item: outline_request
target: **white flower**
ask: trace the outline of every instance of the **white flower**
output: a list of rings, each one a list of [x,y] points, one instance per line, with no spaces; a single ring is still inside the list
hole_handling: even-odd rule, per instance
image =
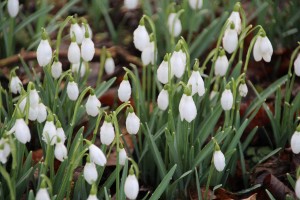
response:
[[[231,29],[231,27],[228,27],[225,32],[222,40],[223,44],[223,48],[230,54],[234,52],[237,49],[238,45],[238,34],[236,30],[235,29]]]
[[[127,198],[133,200],[131,199],[136,199],[139,191],[139,184],[137,179],[135,175],[133,174],[131,175],[129,174],[126,179],[125,182],[124,187],[124,191]]]
[[[53,121],[48,121],[48,118],[44,126],[42,133],[42,138],[46,143],[50,145],[54,145],[55,144],[57,140],[56,135],[57,137],[56,127],[57,126],[55,126]]]
[[[225,157],[223,153],[219,150],[217,151],[215,151],[213,155],[213,160],[216,170],[220,172],[224,170],[225,166]]]
[[[138,5],[138,0],[124,0],[124,6],[128,9],[136,9]]]
[[[70,46],[68,48],[68,59],[70,63],[75,64],[80,63],[80,49],[77,43],[75,42],[71,42]]]
[[[92,39],[92,35],[93,35],[91,27],[90,28],[89,24],[86,24],[88,28],[89,36],[90,39]],[[82,23],[81,28],[82,32],[85,37],[85,25],[83,24]]]
[[[186,61],[186,55],[181,49],[178,51],[174,51],[172,55],[170,61],[172,68],[172,70],[174,74],[177,78],[181,78],[183,75],[185,71]]]
[[[127,117],[126,120],[126,129],[129,134],[137,134],[139,130],[140,124],[140,120],[136,115],[134,112],[129,112]]]
[[[88,62],[92,60],[94,56],[95,52],[95,49],[93,41],[89,38],[84,38],[81,45],[81,55],[84,61]]]
[[[37,121],[40,123],[44,122],[46,120],[47,116],[47,112],[46,107],[43,103],[39,103],[38,106],[38,110]]]
[[[91,195],[89,195],[87,200],[98,200],[97,196],[95,195],[89,194]]]
[[[192,87],[192,95],[195,95],[193,94],[198,93],[199,96],[203,96],[203,95],[205,92],[204,82],[199,72],[200,71],[195,71],[193,70],[191,75],[188,81],[188,85],[191,85]]]
[[[42,188],[40,189],[39,189],[36,195],[35,200],[50,200],[50,197],[46,188]]]
[[[75,35],[77,44],[81,44],[84,37],[83,31],[82,30],[78,24],[79,23],[73,22],[72,22],[70,30],[70,38],[74,37],[73,36],[73,32]]]
[[[166,110],[168,106],[169,102],[169,100],[168,91],[164,89],[162,89],[158,96],[157,101],[157,102],[159,109],[164,110]]]
[[[271,43],[267,36],[261,37],[263,36],[258,36],[256,41],[254,45],[253,54],[255,61],[261,61],[263,58],[266,62],[270,62],[273,52],[273,48]]]
[[[119,99],[121,102],[125,102],[129,101],[131,94],[131,86],[128,80],[124,79],[126,80],[123,80],[120,84],[118,91],[118,95]]]
[[[28,119],[32,121],[35,121],[37,119],[39,110],[38,111],[38,106],[32,107],[31,105],[29,108],[29,112]]]
[[[176,18],[177,13],[170,13],[168,17],[168,26],[170,34],[174,36],[175,37],[179,36],[182,30],[182,27],[181,22],[179,18]]]
[[[20,103],[19,106],[21,112],[23,113],[24,112],[27,100],[27,97],[26,97],[24,98],[23,99]]]
[[[95,182],[97,181],[98,175],[97,170],[95,164],[91,162],[87,162],[84,167],[83,173],[84,175],[85,180],[91,185]]]
[[[294,62],[294,70],[296,75],[299,76],[300,76],[300,53],[299,53],[295,61]]]
[[[300,132],[296,131],[295,131],[291,138],[291,148],[294,154],[296,154],[300,153]]]
[[[189,0],[189,4],[192,9],[194,10],[201,9],[203,4],[203,0]]]
[[[224,76],[226,74],[229,64],[228,60],[226,56],[227,55],[221,55],[223,56],[218,56],[218,57],[215,64],[215,75]]]
[[[298,176],[298,178],[295,185],[295,191],[297,198],[300,198],[300,179]]]
[[[68,157],[67,154],[67,149],[65,145],[63,144],[65,143],[59,142],[57,144],[56,142],[54,153],[56,159],[62,162]]]
[[[192,97],[185,94],[183,94],[179,104],[179,109],[181,120],[182,122],[184,119],[189,123],[196,118],[197,113],[197,109]]]
[[[46,39],[42,39],[38,46],[36,54],[38,62],[38,64],[42,67],[43,67],[49,64],[51,60],[52,56],[52,50],[48,40]]]
[[[119,164],[123,166],[123,164],[124,166],[127,159],[127,154],[125,149],[123,147],[121,150],[120,148],[119,155]]]
[[[105,66],[105,72],[109,75],[114,73],[115,69],[115,63],[112,57],[108,57],[107,59],[106,57],[104,68]]]
[[[100,139],[102,144],[109,145],[112,143],[115,137],[114,127],[113,126],[111,122],[104,121],[104,122],[101,128],[100,129]]]
[[[4,164],[7,162],[7,159],[11,151],[11,149],[7,141],[3,138],[1,138],[0,141],[0,162]]]
[[[96,146],[93,144],[92,143],[89,147],[89,151],[90,157],[91,162],[93,162],[98,165],[103,166],[105,165],[107,161],[106,158],[101,149],[100,149]]]
[[[239,92],[240,96],[245,97],[247,96],[248,90],[247,85],[245,83],[241,83],[239,87]]]
[[[79,91],[77,83],[76,83],[73,81],[72,81],[68,83],[67,88],[67,93],[70,100],[75,101],[76,101],[79,95]]]
[[[65,133],[62,127],[58,127],[56,130],[57,139],[58,137],[60,139],[62,143],[64,143],[66,139]]]
[[[89,95],[88,99],[85,106],[86,108],[86,110],[87,114],[93,117],[97,116],[99,113],[99,109],[101,106],[101,104],[98,98],[94,95]]]
[[[19,11],[19,0],[8,0],[7,5],[8,12],[10,16],[10,17],[15,18],[17,15]]]
[[[12,93],[17,94],[21,92],[22,84],[22,83],[18,76],[13,76],[10,81],[10,89]]]
[[[58,79],[60,76],[62,72],[62,63],[59,61],[54,61],[51,67],[51,72],[52,76],[54,79]]]
[[[228,20],[230,25],[230,22],[234,23],[234,26],[237,33],[240,34],[242,28],[241,19],[239,13],[240,12],[234,11],[233,11],[229,17]]]
[[[30,106],[33,107],[37,107],[39,103],[39,97],[38,93],[36,89],[31,89],[29,95],[30,95],[29,99],[30,97]]]
[[[9,132],[11,133],[13,132],[15,136],[18,141],[24,144],[27,142],[30,142],[31,138],[31,136],[29,128],[25,122],[23,118],[18,118],[20,119],[16,119],[16,121],[13,127],[12,128]]]
[[[221,105],[223,109],[223,110],[227,111],[231,109],[233,104],[233,95],[230,89],[225,89],[222,94],[221,99]]]
[[[164,84],[168,83],[168,62],[164,60],[159,66],[157,70],[157,78],[160,82]],[[173,75],[172,65],[171,67],[171,78],[172,78],[174,74]]]
[[[84,76],[86,71],[86,67],[85,62],[81,62],[81,66],[80,67],[80,63],[72,64],[72,69],[71,69],[73,73],[79,73],[79,68],[80,70],[80,77],[83,77]]]
[[[133,42],[135,46],[139,51],[143,51],[148,45],[150,42],[150,37],[144,25],[139,25],[137,28],[133,33]]]
[[[144,66],[146,66],[150,64],[154,65],[154,49],[155,47],[154,42],[150,42],[142,52],[141,57],[142,61]]]

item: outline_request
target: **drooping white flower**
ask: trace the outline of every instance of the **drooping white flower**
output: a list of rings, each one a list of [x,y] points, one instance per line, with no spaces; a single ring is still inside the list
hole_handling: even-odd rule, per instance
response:
[[[270,62],[273,52],[273,48],[271,43],[267,36],[266,37],[265,33],[262,33],[262,35],[259,35],[256,40],[254,46],[253,51],[253,55],[256,62],[261,61],[263,58],[265,62]]]
[[[22,113],[24,113],[25,108],[27,101],[27,97],[26,97],[24,98],[23,98],[19,105],[19,108]]]
[[[79,69],[80,71],[80,77],[83,77],[85,74],[86,70],[86,66],[85,62],[82,62],[80,63],[72,64],[71,67],[72,65],[71,69],[73,73],[79,73]],[[81,64],[81,67],[80,65]]]
[[[36,200],[50,200],[50,197],[48,192],[46,188],[40,188],[37,193],[35,199]]]
[[[53,118],[52,114],[49,114],[46,122],[43,129],[42,133],[42,137],[43,141],[44,141],[48,144],[50,145],[54,145],[56,142],[57,140],[56,136],[57,138],[56,126],[54,125]]]
[[[144,21],[145,20],[141,19],[140,24],[135,30],[133,33],[133,42],[136,48],[140,51],[142,51],[149,45],[150,41],[150,37],[147,31],[145,26],[144,25]]]
[[[125,102],[129,101],[131,94],[131,86],[127,78],[127,76],[126,74],[123,80],[120,84],[118,91],[118,97],[121,102]]]
[[[223,56],[221,52],[221,56],[219,55],[216,61],[215,66],[215,72],[214,70],[216,77],[217,75],[221,76],[224,76],[226,74],[229,64],[229,62],[224,52]]]
[[[192,95],[196,94],[197,92],[199,96],[203,96],[203,95],[205,92],[204,82],[201,76],[199,71],[197,71],[193,70],[191,75],[188,81],[188,85],[191,85],[192,87]]]
[[[1,138],[0,141],[0,162],[3,164],[5,164],[7,161],[8,156],[10,155],[11,149],[7,141],[5,140],[7,139]]]
[[[190,122],[196,118],[197,113],[197,109],[193,99],[191,95],[189,94],[183,94],[180,101],[179,106],[179,110],[181,121],[185,120],[190,123]]]
[[[185,71],[186,63],[186,55],[180,48],[178,51],[174,51],[170,59],[171,67],[172,65],[172,70],[174,74],[177,78],[181,78],[183,75]]]
[[[15,18],[17,15],[19,11],[19,0],[8,0],[7,3],[7,9],[10,16],[10,17]]]
[[[72,23],[70,29],[70,38],[74,37],[73,36],[74,33],[75,35],[77,44],[81,44],[84,37],[83,31],[82,30],[78,23],[77,23],[75,19],[72,19]]]
[[[125,182],[124,187],[124,191],[127,198],[131,200],[136,199],[139,191],[139,184],[137,179],[135,175],[133,174],[129,174],[126,179]]]
[[[157,102],[159,109],[164,110],[162,111],[166,110],[169,104],[169,100],[168,91],[166,89],[162,89],[158,96],[157,101]]]
[[[231,24],[231,26],[227,28],[225,32],[222,40],[223,46],[224,49],[230,54],[232,53],[237,49],[238,45],[238,34],[236,30],[234,28],[234,24]]]
[[[298,176],[295,186],[295,191],[297,198],[300,198],[300,179]]]
[[[157,70],[157,78],[160,82],[164,84],[168,83],[168,61],[164,60],[163,60],[161,64],[159,66]],[[171,67],[171,78],[172,78],[174,74],[172,69],[172,65]]]
[[[87,114],[93,117],[97,116],[99,113],[99,108],[101,107],[101,103],[97,97],[93,94],[89,95],[89,96],[85,106],[86,108],[86,110]]]
[[[101,128],[100,129],[100,139],[102,144],[109,145],[112,143],[115,137],[115,133],[114,128],[111,122],[105,120]]]
[[[80,50],[79,46],[76,42],[74,38],[74,42],[73,40],[68,48],[68,59],[70,63],[75,64],[80,63]]]
[[[51,72],[52,76],[54,79],[58,79],[60,76],[62,72],[62,63],[59,61],[54,61],[51,67]]]
[[[39,103],[38,106],[38,110],[37,121],[40,123],[44,122],[46,120],[47,116],[47,112],[46,107],[43,103]]]
[[[300,133],[297,129],[292,136],[291,139],[291,148],[294,154],[296,154],[300,153]]]
[[[154,58],[154,53],[155,45],[153,41],[151,42],[147,45],[147,46],[142,52],[141,57],[143,65],[146,66],[150,64],[154,65],[155,56]]]
[[[79,91],[77,83],[73,82],[75,81],[70,81],[67,86],[67,93],[70,100],[75,101],[76,101],[79,95]]]
[[[56,142],[54,153],[56,159],[62,162],[68,157],[67,154],[67,149],[65,145],[61,141],[57,143]]]
[[[95,162],[94,163],[100,166],[104,166],[106,164],[107,160],[104,154],[101,149],[100,149],[96,146],[93,144],[92,143],[89,147],[89,153],[91,162]]]
[[[139,130],[140,124],[140,120],[133,111],[134,110],[130,110],[133,112],[129,112],[126,119],[126,129],[129,134],[137,134]]]
[[[124,166],[127,159],[127,154],[125,149],[123,148],[121,148],[119,152],[119,164],[123,166]]]
[[[194,10],[201,9],[203,4],[203,0],[189,0],[189,4],[192,9]]]
[[[245,83],[241,83],[239,86],[239,92],[240,96],[245,97],[247,96],[248,90],[247,85]]]
[[[109,75],[114,73],[115,69],[115,63],[112,57],[107,57],[109,58],[106,58],[104,67],[105,69],[106,74],[107,74]]]
[[[216,170],[220,172],[224,170],[226,164],[225,163],[225,157],[223,153],[219,150],[217,151],[215,151],[213,155],[213,159],[214,165],[216,169]]]
[[[300,52],[294,62],[294,70],[296,75],[299,76],[300,76]]]
[[[92,60],[94,56],[95,52],[95,49],[93,41],[88,37],[85,37],[82,42],[81,47],[81,55],[84,61],[88,62]]]
[[[97,181],[98,175],[96,167],[94,163],[92,162],[87,162],[84,167],[83,173],[84,175],[85,180],[91,185],[95,182]]]
[[[63,129],[60,124],[60,122],[57,126],[56,132],[57,138],[59,138],[60,139],[62,143],[64,143],[66,139],[65,133]]]
[[[242,26],[241,19],[240,15],[238,11],[233,11],[230,16],[229,15],[228,21],[234,23],[234,28],[239,35],[241,32]]]
[[[124,7],[126,7],[128,9],[133,10],[131,9],[136,9],[138,5],[138,0],[124,0]]]
[[[88,35],[91,40],[93,35],[92,31],[91,26],[90,28],[89,24],[86,23],[88,30],[89,34]],[[83,24],[81,26],[81,30],[82,30],[84,37],[85,35],[85,30],[86,32],[85,28],[85,24]]]
[[[32,121],[35,121],[37,119],[39,110],[38,111],[38,106],[33,106],[35,107],[30,106],[29,109],[28,119]]]
[[[222,94],[221,99],[221,105],[223,109],[223,110],[227,111],[231,109],[233,104],[233,95],[230,89],[225,89]]]
[[[29,99],[30,97],[30,107],[37,107],[39,103],[39,97],[38,93],[36,89],[31,89],[29,95],[30,95]]]
[[[38,63],[41,67],[44,67],[49,64],[52,58],[52,50],[48,40],[47,41],[47,36],[42,36],[42,39],[39,44],[37,50],[36,54]],[[45,33],[42,34],[45,35]]]
[[[23,118],[18,118],[15,123],[11,130],[8,132],[13,133],[18,141],[24,144],[31,141],[31,136],[30,131],[28,126],[25,122]]]
[[[180,19],[177,16],[176,18],[177,13],[170,13],[168,17],[168,25],[169,33],[175,37],[179,36],[182,30],[182,27]]]
[[[10,81],[9,88],[10,86],[10,91],[15,94],[21,93],[22,83],[18,76],[12,76]]]

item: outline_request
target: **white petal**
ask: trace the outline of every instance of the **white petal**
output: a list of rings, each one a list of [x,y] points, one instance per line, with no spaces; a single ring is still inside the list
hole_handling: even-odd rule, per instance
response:
[[[88,62],[92,60],[94,56],[95,52],[95,49],[93,41],[89,38],[84,38],[82,42],[81,49],[81,54],[84,61]]]
[[[85,62],[81,62],[81,66],[80,67],[80,63],[74,64],[72,64],[72,72],[75,73],[79,73],[79,69],[80,71],[80,77],[83,77],[84,76],[86,71],[86,67]]]
[[[80,61],[80,49],[77,43],[75,42],[71,42],[71,43],[68,49],[68,59],[70,63],[75,64],[79,63]]]
[[[61,141],[61,143],[64,143],[66,139],[66,138],[64,130],[60,127],[61,128],[57,128],[56,131],[56,135]]]
[[[150,41],[150,37],[145,27],[146,26],[143,26],[139,25],[135,31],[133,33],[133,41],[135,46],[138,50],[142,51],[149,45]]]
[[[128,9],[136,9],[138,5],[138,0],[124,0],[124,6]]]
[[[228,68],[229,62],[226,56],[226,55],[222,56],[219,56],[216,61],[215,66],[215,75],[224,76],[226,73]]]
[[[216,170],[220,172],[224,170],[226,164],[225,163],[225,158],[224,154],[220,151],[215,151],[213,157],[214,163]]]
[[[246,84],[240,84],[239,88],[239,92],[240,96],[245,97],[246,97],[247,93],[248,93],[248,89]]]
[[[56,144],[54,154],[56,159],[62,162],[67,158],[67,149],[63,143],[61,142]]]
[[[295,191],[297,198],[300,198],[300,178],[298,178],[295,185]]]
[[[149,63],[154,64],[154,42],[151,42],[142,52],[141,58],[144,66],[151,64]]]
[[[177,78],[181,78],[183,75],[185,71],[186,61],[186,57],[185,53],[181,50],[177,52],[175,51],[172,55],[170,60],[173,72],[174,72],[174,74]]]
[[[73,32],[75,34],[76,38],[76,40],[77,44],[81,44],[83,40],[84,37],[83,32],[79,25],[77,24],[79,23],[74,23],[76,24],[72,24],[70,30],[70,38],[74,37],[73,36]]]
[[[52,66],[51,67],[51,72],[52,76],[54,79],[58,79],[60,76],[62,72],[62,63],[58,61],[59,62],[53,62]]]
[[[170,13],[168,17],[168,25],[170,34],[173,34],[174,38],[175,37],[179,36],[182,30],[182,27],[181,22],[179,18],[176,19],[176,13]]]
[[[47,190],[48,189],[43,188],[39,189],[39,190],[36,195],[35,200],[50,200],[50,197]]]
[[[10,89],[12,93],[17,94],[21,92],[22,84],[22,83],[18,76],[14,76],[11,78],[10,85]]]
[[[261,60],[262,58],[262,54],[260,49],[261,41],[261,36],[258,36],[256,42],[255,42],[253,50],[253,55],[256,62],[257,60],[257,62]]]
[[[120,148],[119,157],[119,164],[123,166],[123,164],[124,166],[127,159],[127,154],[125,149],[123,147],[121,150]]]
[[[101,149],[100,149],[96,146],[92,144],[92,145],[89,146],[90,159],[92,163],[93,162],[98,165],[103,166],[105,165],[107,161],[106,158]]]
[[[129,112],[127,117],[126,120],[126,128],[128,133],[131,134],[137,134],[139,130],[140,124],[140,120],[133,111],[133,113],[131,113]]]
[[[104,122],[101,128],[100,129],[100,139],[102,144],[109,145],[112,143],[115,137],[114,127],[113,127],[112,123],[109,123],[105,121]]]
[[[295,61],[294,62],[294,70],[296,75],[299,76],[300,76],[300,55],[299,53]]]
[[[233,30],[229,28],[229,29],[226,30],[222,41],[223,41],[223,47],[226,51],[227,52],[231,54],[232,53],[235,51],[238,45],[238,35],[236,31],[237,30]]]
[[[124,191],[127,198],[130,199],[136,199],[139,191],[139,184],[137,179],[135,175],[128,175],[128,176],[125,181],[124,187]]]
[[[73,82],[69,82],[67,88],[67,93],[70,100],[75,101],[76,101],[79,95],[79,91],[78,87],[76,82],[75,84],[74,80]]]
[[[118,95],[119,99],[121,102],[125,102],[129,101],[131,94],[131,86],[128,80],[123,80],[120,85],[118,91]]]
[[[31,107],[29,107],[29,112],[28,119],[32,121],[35,121],[37,119],[38,115],[38,110],[39,112],[38,106],[34,107],[29,106]]]
[[[203,4],[203,0],[189,0],[189,4],[190,6],[193,10],[200,9],[201,9]]]
[[[55,144],[57,140],[56,136],[57,136],[56,128],[53,121],[46,121],[46,122],[43,129],[42,134],[42,139],[48,144],[53,145]]]
[[[295,131],[293,135],[292,134],[291,143],[291,148],[294,154],[296,154],[300,153],[300,132]]]
[[[31,138],[31,136],[29,128],[25,122],[24,119],[17,119],[14,126],[15,137],[16,137],[18,141],[24,144],[27,142],[30,142]]]
[[[41,40],[41,42],[40,42],[38,47],[37,50],[36,55],[37,53],[37,58],[39,65],[43,67],[49,64],[51,60],[52,56],[52,50],[50,45],[48,41],[49,40]]]
[[[16,17],[19,11],[19,0],[8,0],[7,5],[8,12],[11,18],[12,16],[12,18]]]
[[[228,19],[229,21],[234,23],[235,27],[235,31],[236,30],[238,34],[240,34],[242,26],[241,23],[241,19],[239,13],[240,12],[233,11],[229,17]]]
[[[223,109],[224,110],[226,111],[231,109],[233,104],[233,96],[231,90],[227,89],[226,88],[222,94],[221,99],[221,105]]]
[[[158,96],[157,101],[158,107],[162,110],[166,110],[168,106],[169,102],[169,100],[168,91],[163,89],[162,89]]]
[[[95,182],[97,181],[98,175],[97,170],[95,164],[91,162],[92,163],[87,163],[85,164],[83,172],[85,180],[91,185]]]
[[[114,73],[115,69],[115,63],[113,59],[113,58],[110,57],[106,59],[105,62],[105,72],[109,75]]]
[[[87,100],[86,105],[85,104],[87,114],[93,117],[97,116],[99,112],[99,108],[101,107],[101,104],[98,98],[94,95],[90,95]]]
[[[157,70],[157,78],[160,82],[164,84],[168,83],[168,63],[167,61],[163,61],[160,65]],[[172,77],[173,75],[171,70],[171,72],[171,79]]]

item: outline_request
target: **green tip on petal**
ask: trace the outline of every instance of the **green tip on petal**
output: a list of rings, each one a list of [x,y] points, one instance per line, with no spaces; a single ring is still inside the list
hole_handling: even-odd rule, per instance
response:
[[[126,73],[123,78],[123,80],[128,80],[128,74]]]
[[[88,155],[87,154],[86,162],[88,163],[92,162],[90,160],[90,156]]]
[[[241,82],[241,84],[245,84],[245,79],[242,79]]]
[[[266,37],[266,33],[264,29],[262,27],[259,32],[259,35],[262,37]]]
[[[195,59],[195,62],[193,68],[194,71],[198,71],[199,69],[199,60],[197,59]]]
[[[61,141],[60,137],[57,137],[57,143],[60,143]]]
[[[188,96],[191,96],[192,92],[191,87],[191,85],[187,85],[189,86],[184,87],[184,94]]]
[[[94,184],[93,183],[91,190],[90,191],[90,195],[97,195],[97,186]]]
[[[141,26],[145,26],[145,24],[144,17],[142,17],[139,22],[140,27]]]
[[[240,2],[237,2],[234,6],[233,11],[235,12],[239,12],[241,6]]]

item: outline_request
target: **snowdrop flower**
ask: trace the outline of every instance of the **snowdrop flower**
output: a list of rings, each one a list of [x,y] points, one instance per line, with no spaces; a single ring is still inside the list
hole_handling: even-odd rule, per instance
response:
[[[27,125],[22,117],[22,115],[18,107],[17,108],[17,118],[15,123],[11,130],[10,129],[9,134],[12,133],[14,133],[15,136],[18,141],[24,144],[28,142],[30,142],[31,138],[30,130],[29,129],[28,125]]]
[[[203,4],[203,0],[189,0],[189,4],[192,9],[195,10],[201,9]]]
[[[81,54],[84,61],[88,62],[92,60],[94,56],[95,52],[95,49],[94,44],[90,37],[89,38],[89,33],[87,25],[86,24],[86,29],[85,36],[82,42],[81,47]]]
[[[58,121],[56,124],[57,129],[56,130],[56,134],[57,138],[62,142],[60,143],[65,143],[66,138],[65,133],[62,127],[60,122]]]
[[[253,50],[253,55],[256,62],[261,61],[263,58],[265,62],[270,62],[273,53],[273,49],[272,45],[270,41],[266,35],[266,33],[262,30],[260,34],[257,38],[255,42]]]
[[[81,63],[72,64],[71,67],[72,65],[71,69],[73,73],[79,73],[79,69],[80,71],[80,77],[83,77],[85,74],[86,70],[86,66],[85,62],[79,62]]]
[[[30,95],[29,99],[30,97],[30,106],[33,107],[37,107],[39,103],[39,96],[37,90],[33,88],[32,90],[31,88],[29,95]],[[34,87],[33,85],[30,87]]]
[[[95,182],[97,181],[98,175],[97,170],[95,164],[91,162],[87,162],[84,167],[83,173],[84,175],[85,180],[91,185]]]
[[[48,192],[46,188],[40,188],[37,193],[36,196],[35,200],[50,200],[50,197]]]
[[[155,56],[154,58],[154,53],[155,45],[153,41],[151,42],[147,45],[147,46],[142,52],[141,57],[143,65],[146,66],[150,64],[154,65]]]
[[[136,199],[138,195],[139,189],[139,184],[137,179],[135,175],[134,174],[133,170],[131,167],[129,174],[126,179],[125,182],[124,187],[124,191],[127,198],[133,200],[131,199]]]
[[[294,62],[294,70],[296,75],[299,76],[300,76],[300,53],[299,53],[295,61]]]
[[[241,18],[239,12],[240,7],[240,3],[236,3],[234,7],[233,11],[230,16],[229,15],[228,21],[233,23],[234,24],[234,28],[239,35],[241,32],[242,27]]]
[[[241,97],[246,97],[248,92],[248,89],[246,84],[245,81],[241,81],[243,82],[239,85],[239,93]]]
[[[299,125],[294,133],[291,138],[291,148],[294,154],[296,154],[300,153],[300,125]]]
[[[234,23],[231,23],[230,27],[227,28],[225,32],[222,40],[223,46],[224,49],[230,54],[234,52],[237,49],[238,45],[238,34],[236,30],[234,28]]]
[[[223,110],[227,111],[231,109],[233,104],[233,95],[230,89],[231,88],[226,87],[226,88],[223,92],[221,98],[221,105],[223,109]]]
[[[105,156],[101,149],[100,149],[96,146],[94,144],[90,144],[89,149],[89,153],[91,162],[92,162],[100,166],[104,166],[105,165],[107,161]]]
[[[185,120],[190,123],[190,122],[196,118],[197,113],[197,109],[195,104],[191,95],[192,94],[190,89],[187,86],[184,90],[184,93],[181,98],[179,105],[179,110],[181,121]]]
[[[21,112],[24,113],[25,108],[27,101],[27,96],[25,96],[25,99],[24,97],[18,106]]]
[[[220,52],[219,56],[217,58],[215,65],[215,69],[214,71],[216,76],[218,75],[220,76],[224,76],[226,74],[229,64],[229,62],[225,54],[225,50],[224,52],[223,48]]]
[[[44,67],[49,64],[52,58],[52,50],[48,40],[48,37],[44,29],[42,35],[42,40],[40,42],[38,46],[36,54],[38,63],[41,67]]]
[[[174,74],[177,78],[181,78],[183,75],[185,71],[186,63],[186,55],[181,49],[181,45],[179,44],[177,44],[175,50],[172,55],[170,59],[171,67],[172,65],[172,70]]]
[[[82,30],[74,18],[72,18],[72,23],[70,29],[70,36],[72,39],[73,35],[74,33],[75,35],[75,36],[77,44],[81,44],[84,37],[83,31]]]
[[[170,34],[174,36],[172,37],[176,37],[179,36],[182,30],[182,27],[181,22],[179,18],[179,15],[177,18],[177,13],[170,13],[168,17],[168,26]]]
[[[115,137],[114,127],[113,127],[110,117],[106,116],[105,120],[101,128],[100,129],[100,139],[102,144],[109,145],[112,143]]]
[[[110,55],[109,53],[109,56],[106,58],[104,67],[105,69],[106,74],[110,75],[114,73],[115,69],[115,63],[113,59]]]
[[[56,126],[54,125],[54,121],[53,121],[54,119],[52,114],[50,113],[49,112],[47,119],[47,120],[44,126],[42,133],[42,138],[46,143],[50,145],[54,145],[56,143],[57,139],[56,136],[57,138]]]
[[[120,84],[118,91],[118,97],[121,102],[125,102],[129,101],[131,94],[131,86],[128,80],[128,77],[126,73],[125,75],[122,82]]]
[[[17,15],[19,11],[19,0],[8,0],[7,5],[8,12],[10,16],[10,17],[15,18]]]
[[[67,154],[67,149],[66,147],[59,138],[57,138],[57,142],[55,146],[54,154],[56,159],[62,162],[68,157]]]
[[[3,164],[5,164],[7,161],[8,156],[10,155],[11,149],[7,141],[5,140],[7,139],[1,138],[0,141],[0,162]]]
[[[54,79],[58,79],[61,75],[62,71],[62,63],[59,61],[54,61],[51,67],[51,72],[52,76]]]
[[[80,63],[80,50],[79,46],[76,42],[76,38],[74,33],[73,35],[70,46],[68,48],[68,59],[70,63],[75,64]]]
[[[30,105],[29,110],[28,119],[32,121],[35,121],[37,119],[39,110],[38,111],[38,106],[32,107]]]
[[[300,179],[298,176],[295,186],[295,191],[297,198],[300,198]]]
[[[90,26],[84,18],[82,25],[81,24],[81,29],[84,36],[85,36],[86,29],[85,26],[86,23],[88,30],[88,36],[91,40],[93,35],[92,30]]]
[[[194,69],[188,81],[188,85],[191,85],[192,87],[192,95],[198,93],[199,96],[203,96],[203,95],[205,92],[204,82],[201,76],[199,70],[198,72],[199,61],[197,60],[195,64]]]
[[[133,110],[132,107],[129,110],[129,112],[126,119],[126,129],[129,134],[137,134],[139,130],[140,124],[140,120],[136,115]]]
[[[79,95],[79,91],[77,83],[74,82],[73,78],[70,78],[70,81],[67,86],[67,94],[70,100],[72,101],[76,101]]]
[[[165,86],[165,88],[161,90],[161,91],[158,96],[157,101],[157,102],[159,109],[163,110],[163,111],[167,109],[169,102],[169,97],[167,89],[167,86]]]
[[[132,9],[136,9],[138,5],[138,0],[124,0],[124,7],[126,7],[126,8],[131,10]]]
[[[101,107],[101,103],[97,97],[95,96],[94,91],[92,91],[88,98],[88,99],[85,106],[86,108],[86,110],[87,114],[93,117],[97,116],[99,113],[99,108]]]
[[[127,154],[125,149],[123,148],[121,148],[119,152],[119,164],[123,166],[124,166],[127,159]]]
[[[164,59],[162,62],[159,66],[157,70],[157,78],[160,82],[164,84],[168,83],[168,60],[166,55]],[[174,74],[173,72],[172,65],[171,66],[171,78],[172,78]]]
[[[225,166],[225,157],[223,153],[219,150],[216,150],[213,155],[213,159],[214,165],[216,169],[216,170],[220,172],[224,170]]]
[[[135,46],[139,51],[143,51],[148,45],[150,42],[150,37],[148,33],[144,24],[144,20],[143,17],[140,21],[139,25],[135,30],[133,33],[133,42]]]
[[[22,85],[22,83],[18,76],[14,75],[16,74],[14,72],[12,76],[11,75],[10,85],[9,83],[10,91],[14,94],[16,94],[21,93]]]

